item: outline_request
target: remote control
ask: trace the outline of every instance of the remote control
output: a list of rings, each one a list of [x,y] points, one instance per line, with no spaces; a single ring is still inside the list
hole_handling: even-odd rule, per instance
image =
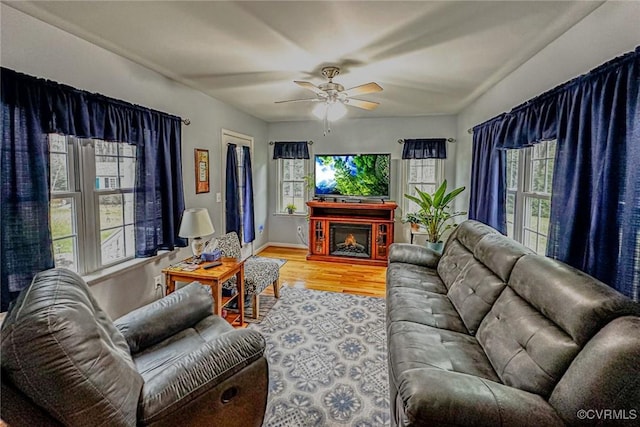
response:
[[[209,269],[218,266],[222,265],[222,262],[218,261],[217,261],[202,267],[204,269]]]

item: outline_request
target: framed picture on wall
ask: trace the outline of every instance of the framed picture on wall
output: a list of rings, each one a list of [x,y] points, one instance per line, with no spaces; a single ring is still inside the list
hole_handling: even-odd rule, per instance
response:
[[[195,149],[195,165],[196,187],[196,194],[201,193],[207,193],[210,191],[209,174],[209,151],[202,149]]]

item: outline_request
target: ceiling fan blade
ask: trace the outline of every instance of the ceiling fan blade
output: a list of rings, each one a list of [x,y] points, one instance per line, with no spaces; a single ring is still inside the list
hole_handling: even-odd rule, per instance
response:
[[[372,110],[378,107],[380,103],[351,98],[346,100],[345,99],[346,106],[347,105],[368,110]]]
[[[351,97],[351,96],[367,94],[372,93],[379,92],[384,89],[375,82],[371,82],[366,84],[365,84],[348,89],[342,92],[346,97]]]
[[[322,95],[326,95],[326,92],[325,92],[310,82],[304,81],[295,81],[293,82],[304,88],[312,91],[317,94]]]
[[[281,103],[300,102],[307,101],[316,102],[321,100],[318,98],[305,98],[303,99],[287,100],[279,101],[275,101],[275,103]]]

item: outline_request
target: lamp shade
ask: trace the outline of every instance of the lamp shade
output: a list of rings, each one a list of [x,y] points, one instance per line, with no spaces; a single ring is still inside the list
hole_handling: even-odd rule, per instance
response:
[[[184,211],[179,231],[179,236],[185,238],[196,238],[213,234],[215,230],[213,226],[207,208],[192,208]]]

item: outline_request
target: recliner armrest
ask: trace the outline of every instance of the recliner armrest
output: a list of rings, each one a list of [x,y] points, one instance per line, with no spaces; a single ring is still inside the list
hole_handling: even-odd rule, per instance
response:
[[[416,245],[405,243],[395,243],[390,246],[388,258],[388,263],[399,262],[420,265],[435,269],[440,261],[441,255],[438,253],[428,248]]]
[[[114,322],[119,331],[123,334],[132,353],[136,353],[164,340],[180,331],[193,326],[201,320],[211,315],[213,311],[213,300],[209,288],[196,282],[192,283],[161,299],[133,311],[121,317]]]
[[[406,420],[399,420],[401,425],[412,426],[418,425],[479,426],[562,426],[564,423],[552,406],[547,403],[541,396],[478,377],[466,374],[427,368],[420,368],[405,371],[398,380],[399,387],[398,396],[402,403]]]
[[[139,405],[139,420],[145,425],[154,423],[172,418],[172,414],[188,403],[192,403],[199,398],[207,399],[207,393],[226,380],[245,368],[263,357],[265,346],[265,340],[259,332],[246,329],[235,329],[221,335],[215,340],[205,344],[197,350],[174,362],[157,375],[145,381]]]

